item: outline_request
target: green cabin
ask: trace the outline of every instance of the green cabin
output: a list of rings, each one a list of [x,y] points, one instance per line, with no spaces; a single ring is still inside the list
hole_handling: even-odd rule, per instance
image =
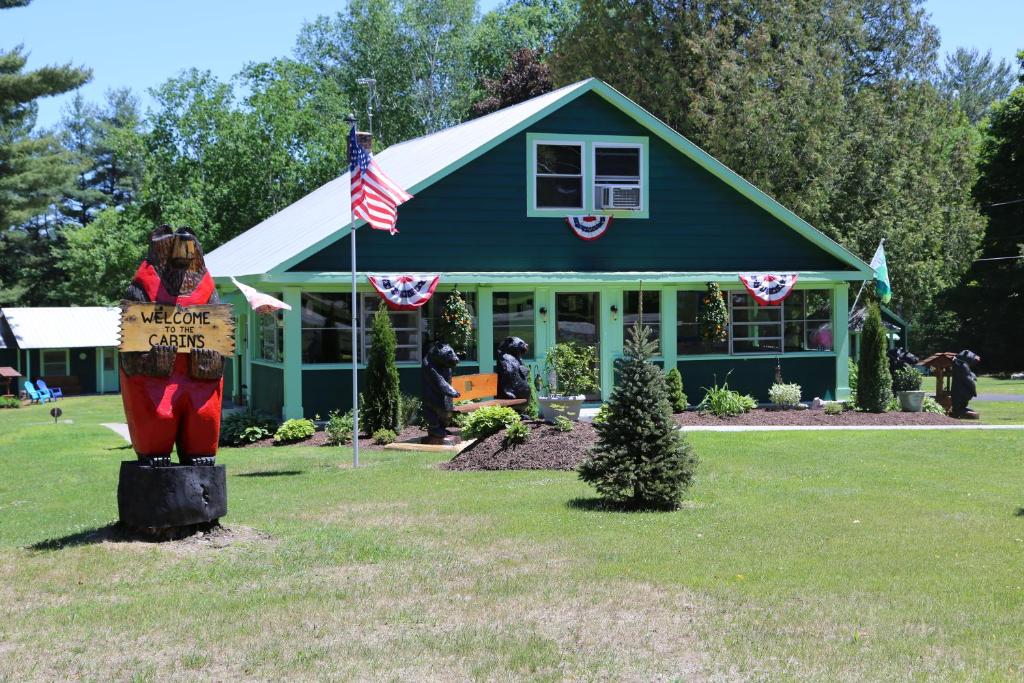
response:
[[[540,365],[550,344],[572,340],[599,348],[602,400],[614,385],[614,361],[622,353],[624,333],[640,314],[659,336],[661,365],[680,368],[690,400],[696,402],[716,379],[764,400],[779,365],[786,380],[801,384],[805,398],[848,398],[848,312],[850,283],[871,278],[869,266],[604,82],[588,79],[463,124],[389,147],[375,156],[380,168],[415,197],[399,208],[398,235],[357,227],[360,338],[356,358],[366,357],[368,319],[383,302],[366,277],[372,274],[440,274],[438,289],[426,305],[414,311],[390,311],[399,342],[397,353],[403,391],[418,395],[421,357],[449,291],[456,288],[465,295],[474,319],[477,346],[457,368],[463,373],[493,372],[496,347],[506,336],[520,336],[531,346],[529,364]],[[239,319],[237,347],[226,385],[227,396],[246,396],[255,410],[289,418],[351,408],[351,341],[349,177],[344,174],[208,254],[207,262],[225,301],[235,303]],[[701,341],[698,317],[707,282],[714,281],[726,292],[729,316],[727,341],[711,344]],[[797,283],[782,304],[761,307],[745,290],[740,273],[797,273]],[[293,309],[270,315],[254,315],[230,277],[284,300]],[[598,239],[581,239],[566,219],[573,216],[613,216],[612,222]]]

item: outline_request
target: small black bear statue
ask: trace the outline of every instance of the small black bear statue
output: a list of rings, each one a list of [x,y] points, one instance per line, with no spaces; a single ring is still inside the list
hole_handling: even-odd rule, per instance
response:
[[[529,351],[529,346],[524,340],[518,337],[511,336],[504,339],[499,346],[498,350],[499,356],[497,365],[498,385],[498,399],[524,399],[529,400],[532,391],[529,382],[529,372],[522,359]]]
[[[429,348],[422,361],[422,398],[426,427],[428,435],[422,442],[426,444],[445,444],[449,433],[447,429],[451,422],[454,405],[453,400],[461,395],[452,385],[453,369],[459,362],[459,358],[450,345],[440,342],[435,342]]]
[[[952,406],[952,416],[956,418],[978,419],[979,414],[969,409],[968,405],[971,399],[977,396],[976,376],[972,369],[976,365],[982,361],[980,357],[970,350],[963,350],[953,359],[951,392]]]

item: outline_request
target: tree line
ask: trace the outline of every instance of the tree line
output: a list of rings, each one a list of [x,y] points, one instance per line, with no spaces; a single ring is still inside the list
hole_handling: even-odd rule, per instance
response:
[[[987,205],[1024,196],[1020,183],[1020,94],[1011,65],[961,48],[939,63],[938,34],[919,0],[632,0],[512,0],[482,15],[474,0],[351,0],[342,12],[318,18],[301,28],[291,55],[247,65],[227,82],[197,68],[174,75],[150,92],[155,104],[145,113],[131,90],[114,90],[97,104],[76,96],[53,131],[34,130],[36,99],[75,89],[89,78],[89,70],[67,65],[28,71],[20,46],[0,54],[0,305],[95,304],[115,302],[141,256],[147,231],[157,221],[191,225],[211,250],[345,171],[345,116],[371,112],[378,148],[443,128],[591,75],[607,81],[850,250],[867,259],[885,236],[896,307],[920,329],[922,342],[942,346],[976,340],[964,334],[965,321],[984,329],[995,321],[978,320],[979,315],[1022,317],[1019,300],[972,308],[970,296],[986,297],[990,283],[1021,284],[1021,261],[976,261],[991,254],[1020,255],[1020,208],[996,211]],[[359,81],[363,76],[376,79],[375,98]],[[26,1],[0,0],[1,7]]]

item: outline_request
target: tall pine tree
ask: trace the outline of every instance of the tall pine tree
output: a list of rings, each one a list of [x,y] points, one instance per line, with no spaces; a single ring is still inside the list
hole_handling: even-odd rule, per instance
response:
[[[858,369],[857,402],[861,409],[871,412],[885,412],[892,397],[892,379],[888,363],[886,338],[878,305],[870,302],[862,331],[861,350]]]
[[[693,449],[674,423],[665,377],[660,368],[648,360],[658,347],[650,337],[650,329],[637,323],[631,329],[625,347],[625,357],[615,362],[618,381],[606,406],[606,420],[595,425],[599,440],[579,469],[580,478],[593,486],[604,499],[636,509],[673,509],[678,507],[683,492],[692,482],[697,459]]]
[[[385,305],[381,303],[372,320],[371,334],[372,340],[367,362],[364,393],[365,399],[362,409],[362,428],[365,433],[372,434],[380,429],[388,429],[398,432],[401,427],[401,397],[398,371],[395,361],[397,340]]]

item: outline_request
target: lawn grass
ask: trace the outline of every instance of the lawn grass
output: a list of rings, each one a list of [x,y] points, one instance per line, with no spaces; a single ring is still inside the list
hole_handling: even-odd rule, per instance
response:
[[[982,376],[977,379],[976,386],[979,394],[986,393],[1013,394],[1024,394],[1024,380],[1014,380],[999,378],[991,376]]]
[[[121,420],[118,397],[63,400],[66,422],[54,425],[42,407],[0,413],[0,679],[135,679],[246,678],[623,680],[680,679],[963,680],[1024,678],[1024,515],[1024,431],[692,433],[702,461],[695,489],[683,509],[673,513],[625,514],[590,510],[591,491],[569,472],[441,472],[434,455],[364,453],[365,466],[352,471],[348,449],[296,447],[221,451],[229,472],[229,525],[254,527],[272,538],[213,550],[172,549],[144,544],[80,543],[81,534],[114,520],[118,460],[132,456],[120,439],[97,423]],[[65,538],[64,548],[40,543]]]

